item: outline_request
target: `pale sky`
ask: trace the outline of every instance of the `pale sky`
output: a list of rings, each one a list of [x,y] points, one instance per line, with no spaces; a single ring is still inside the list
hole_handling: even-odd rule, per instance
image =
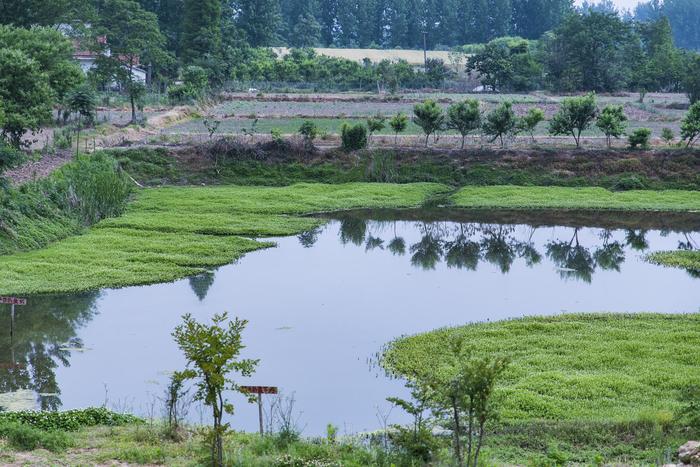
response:
[[[618,9],[622,10],[626,10],[628,9],[633,11],[637,4],[640,3],[640,0],[612,0],[615,5],[616,5]],[[582,2],[582,0],[575,0],[575,3],[579,6]]]

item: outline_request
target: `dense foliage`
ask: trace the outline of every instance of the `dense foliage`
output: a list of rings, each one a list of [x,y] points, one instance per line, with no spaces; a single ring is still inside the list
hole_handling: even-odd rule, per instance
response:
[[[88,409],[64,411],[65,412],[37,412],[33,411],[13,412],[0,412],[0,424],[12,422],[31,426],[43,430],[77,431],[82,428],[102,425],[105,426],[117,426],[138,423],[142,420],[131,415],[115,413],[104,408],[88,408]]]

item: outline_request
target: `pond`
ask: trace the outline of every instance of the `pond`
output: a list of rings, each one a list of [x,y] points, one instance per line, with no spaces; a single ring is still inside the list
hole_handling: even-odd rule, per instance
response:
[[[111,408],[160,417],[163,394],[169,373],[185,364],[170,334],[185,312],[202,321],[225,310],[250,322],[244,334],[245,356],[262,359],[251,384],[278,386],[287,395],[294,394],[298,423],[306,435],[321,435],[329,422],[348,433],[377,429],[388,413],[390,424],[407,420],[397,409],[391,412],[385,397],[405,394],[401,382],[389,379],[372,364],[383,345],[396,337],[469,322],[574,312],[697,312],[700,302],[700,280],[685,271],[646,264],[643,256],[651,251],[700,248],[700,215],[661,215],[480,212],[436,210],[358,212],[339,214],[322,228],[293,237],[275,239],[279,247],[246,255],[239,262],[199,276],[171,283],[65,296],[30,297],[28,307],[18,307],[11,336],[9,308],[0,308],[0,407],[9,408],[69,409],[106,404]],[[231,420],[234,429],[257,430],[257,408],[236,397],[237,411]],[[188,413],[192,421],[206,420],[197,406]]]

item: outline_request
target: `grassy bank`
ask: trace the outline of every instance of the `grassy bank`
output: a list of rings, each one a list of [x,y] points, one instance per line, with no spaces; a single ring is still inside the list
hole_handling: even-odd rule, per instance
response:
[[[601,188],[526,187],[502,186],[492,187],[464,187],[454,194],[452,201],[456,207],[487,209],[557,209],[643,211],[700,211],[700,191],[690,191],[674,190],[662,191],[636,190],[621,192],[614,192]]]
[[[546,452],[550,442],[566,445],[569,453],[584,452],[590,454],[596,445],[604,446],[608,456],[615,456],[615,437],[637,461],[656,462],[664,440],[658,440],[641,450],[635,444],[649,443],[642,436],[654,434],[643,425],[662,425],[671,434],[682,389],[700,382],[700,370],[694,357],[700,342],[700,315],[641,315],[569,315],[529,318],[444,329],[396,340],[387,347],[382,363],[391,373],[403,376],[435,371],[441,367],[440,355],[447,355],[451,336],[462,335],[480,352],[506,356],[512,360],[495,393],[502,422],[494,430],[497,435],[491,442],[491,446],[500,446],[509,461],[528,452]],[[577,462],[592,462],[591,458],[574,457]],[[624,449],[614,459],[624,460]]]
[[[142,183],[151,185],[170,184],[198,184],[285,185],[302,182],[344,183],[351,182],[434,182],[457,186],[477,185],[481,186],[508,185],[529,186],[602,187],[617,191],[636,189],[671,190],[700,190],[700,151],[674,149],[653,151],[544,149],[514,150],[472,149],[461,151],[413,149],[372,149],[349,154],[336,150],[309,153],[301,145],[292,142],[248,144],[222,139],[203,144],[165,149],[136,149],[112,152],[120,161],[125,170]]]
[[[44,450],[25,450],[10,446],[0,438],[0,464],[41,465],[131,465],[201,466],[210,464],[210,453],[205,445],[204,430],[199,427],[191,427],[181,431],[182,440],[174,441],[161,422],[114,426],[87,427],[68,435],[68,445],[54,451]],[[377,446],[369,446],[361,436],[345,437],[332,441],[325,438],[304,439],[294,436],[290,438],[275,434],[262,437],[258,434],[232,433],[224,438],[224,466],[256,467],[331,466],[362,467],[366,466],[421,465],[417,460],[412,463],[406,454],[385,451]]]
[[[57,292],[71,292],[169,281],[199,273],[206,269],[230,263],[250,251],[271,246],[269,242],[261,242],[248,238],[291,235],[316,227],[322,220],[303,216],[311,213],[359,208],[401,208],[416,207],[447,194],[450,188],[440,184],[420,183],[399,185],[388,184],[351,183],[331,185],[317,184],[300,184],[284,187],[223,186],[217,187],[176,187],[141,190],[123,216],[106,219],[84,234],[66,239],[39,250],[0,257],[0,293],[29,294]],[[700,208],[700,193],[679,191],[654,192],[647,191],[615,193],[595,188],[580,189],[548,187],[467,187],[457,192],[450,200],[458,207],[482,208],[597,209],[690,211]]]
[[[444,186],[436,184],[393,185],[389,184],[349,184],[339,185],[301,184],[282,188],[244,187],[172,188],[142,190],[122,217],[106,220],[84,234],[66,239],[40,250],[0,257],[0,294],[27,294],[82,291],[106,287],[115,287],[168,281],[199,273],[205,269],[230,263],[250,251],[271,246],[270,242],[260,242],[244,237],[289,235],[315,227],[322,221],[301,216],[306,213],[364,207],[387,208],[416,207],[446,190]]]
[[[131,183],[119,169],[114,159],[107,154],[99,153],[94,157],[82,157],[62,167],[46,179],[28,183],[18,188],[0,187],[0,255],[36,249],[80,232],[84,228],[104,218],[121,213],[125,206],[130,190]]]
[[[659,252],[649,255],[648,259],[653,263],[665,266],[674,267],[685,269],[695,275],[700,276],[700,251],[669,251],[667,252]]]

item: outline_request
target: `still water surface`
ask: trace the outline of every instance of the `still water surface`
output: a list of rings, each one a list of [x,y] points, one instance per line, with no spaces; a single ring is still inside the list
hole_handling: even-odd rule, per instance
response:
[[[251,321],[244,335],[246,357],[262,359],[252,384],[278,386],[287,394],[295,394],[299,423],[307,435],[321,434],[330,422],[346,433],[378,428],[377,411],[386,414],[390,407],[385,397],[403,394],[401,382],[391,380],[368,364],[385,343],[396,337],[469,322],[534,315],[582,312],[697,312],[700,306],[700,280],[683,271],[646,264],[642,257],[653,250],[700,249],[700,217],[646,215],[639,218],[621,215],[551,216],[547,219],[535,214],[443,213],[348,213],[319,229],[294,237],[276,239],[279,247],[249,254],[240,261],[207,274],[167,284],[111,290],[72,296],[31,297],[29,306],[18,309],[12,338],[8,309],[1,308],[0,363],[0,407],[64,409],[103,405],[147,415],[153,410],[160,416],[161,398],[170,372],[182,368],[183,362],[170,334],[184,313],[191,313],[200,321],[224,310]],[[235,428],[253,431],[257,428],[257,408],[235,397],[239,408],[231,421]],[[389,423],[406,420],[396,409],[389,417]],[[199,421],[198,409],[190,410],[190,419]]]

